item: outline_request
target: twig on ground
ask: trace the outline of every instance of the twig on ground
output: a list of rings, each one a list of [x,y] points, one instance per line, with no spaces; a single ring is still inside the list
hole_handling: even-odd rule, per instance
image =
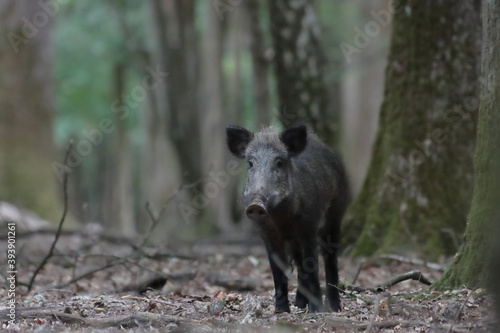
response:
[[[146,203],[146,210],[148,214],[152,221],[152,222],[146,234],[138,247],[138,251],[143,248],[143,247],[147,242],[151,236],[153,231],[161,220],[165,211],[165,210],[168,205],[183,189],[187,188],[191,188],[197,186],[201,181],[201,179],[191,184],[181,184],[176,190],[166,201],[163,205],[157,217],[151,210],[151,206],[149,202]]]
[[[373,330],[376,319],[379,315],[380,311],[380,302],[383,298],[388,296],[388,293],[381,293],[383,294],[379,294],[375,300],[374,308],[372,317],[368,326],[365,331],[366,332],[368,333],[372,331]]]
[[[415,280],[420,282],[429,286],[433,283],[425,277],[419,270],[414,270],[409,272],[398,275],[392,278],[385,283],[378,286],[377,287],[377,291],[382,291],[395,285],[396,284],[409,279]]]
[[[374,292],[381,292],[395,285],[396,284],[406,280],[410,280],[410,279],[418,281],[429,286],[433,283],[425,277],[419,270],[415,270],[409,272],[398,275],[390,279],[386,282],[374,288],[351,285],[346,286],[347,290],[359,292],[369,291]]]
[[[448,330],[448,333],[452,332],[454,324],[455,324],[463,310],[466,304],[471,296],[475,291],[476,289],[472,290],[471,290],[465,299],[462,303],[460,307],[455,315],[453,319]]]
[[[193,322],[199,322],[195,320],[187,320],[176,316],[145,312],[140,312],[126,317],[118,318],[109,318],[99,319],[87,318],[76,315],[65,313],[56,313],[54,312],[50,314],[58,320],[64,323],[79,324],[88,326],[94,328],[99,328],[103,329],[116,327],[117,328],[123,328],[138,327],[144,325],[156,327],[162,327],[170,323],[178,323],[182,321]]]
[[[130,260],[123,258],[119,259],[111,262],[107,264],[91,270],[76,277],[66,282],[60,284],[52,288],[60,289],[64,288],[78,281],[94,274],[99,271],[104,270],[108,268],[127,263]]]
[[[39,265],[35,270],[28,284],[28,291],[31,291],[36,277],[46,264],[52,256],[57,242],[60,236],[63,224],[65,220],[68,208],[68,193],[67,189],[68,177],[69,174],[67,169],[64,170],[63,185],[64,208],[54,240],[50,248],[48,253]],[[72,150],[73,143],[71,140],[67,148],[64,160],[64,167],[67,168],[67,164],[70,154]]]

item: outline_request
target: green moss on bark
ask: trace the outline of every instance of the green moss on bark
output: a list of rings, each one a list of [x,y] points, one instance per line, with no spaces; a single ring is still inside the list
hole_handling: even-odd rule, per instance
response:
[[[496,232],[500,218],[498,203],[500,199],[500,151],[500,87],[500,51],[498,47],[500,43],[500,24],[498,20],[500,16],[500,0],[495,0],[488,2],[484,2],[483,15],[482,85],[481,92],[481,106],[479,112],[479,118],[477,144],[474,163],[475,175],[474,193],[463,245],[442,277],[432,286],[437,289],[447,289],[465,286],[472,288],[487,286],[491,266],[498,270],[497,265],[498,261],[494,262],[492,257],[493,245],[498,243]],[[498,281],[494,281],[494,285],[497,289]]]
[[[449,229],[457,235],[463,234],[472,191],[472,155],[474,148],[475,126],[477,72],[476,68],[478,57],[476,43],[478,35],[479,9],[470,6],[467,1],[446,1],[442,3],[416,2],[407,0],[398,2],[393,23],[393,32],[386,74],[384,101],[381,107],[380,123],[366,180],[359,196],[347,213],[344,225],[344,242],[355,243],[352,255],[372,255],[377,252],[413,250],[433,258],[445,253],[453,253],[457,250],[452,239],[444,230]]]

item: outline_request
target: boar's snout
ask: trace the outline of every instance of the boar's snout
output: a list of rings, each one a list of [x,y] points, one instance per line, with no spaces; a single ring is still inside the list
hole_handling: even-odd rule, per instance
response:
[[[254,221],[261,221],[265,218],[267,217],[268,213],[265,207],[262,203],[258,202],[254,202],[248,206],[246,210],[246,214],[248,218]]]

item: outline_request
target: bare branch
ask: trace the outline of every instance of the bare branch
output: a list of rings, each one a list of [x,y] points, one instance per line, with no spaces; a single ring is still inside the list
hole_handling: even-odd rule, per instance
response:
[[[433,283],[425,277],[419,270],[415,270],[409,272],[397,275],[390,279],[386,282],[377,286],[376,288],[358,286],[354,285],[350,285],[346,286],[346,290],[360,292],[368,291],[375,292],[382,292],[387,289],[395,285],[396,284],[406,280],[410,280],[410,279],[418,281],[429,286]]]
[[[137,252],[141,250],[147,242],[151,236],[153,231],[156,227],[162,218],[166,208],[171,201],[185,188],[192,188],[198,185],[202,180],[201,179],[191,184],[181,184],[176,190],[166,201],[163,205],[157,217],[151,210],[150,207],[151,206],[149,202],[146,203],[146,210],[148,214],[152,221],[152,223],[149,228],[145,236],[140,244],[137,249]]]
[[[54,240],[50,248],[48,253],[37,268],[35,270],[28,284],[28,290],[29,292],[32,288],[36,277],[46,264],[52,256],[57,242],[60,236],[63,224],[64,223],[68,208],[68,193],[67,189],[68,177],[69,173],[65,168],[64,173],[63,184],[64,208]],[[67,167],[67,163],[74,143],[70,141],[68,146],[66,152],[64,160],[64,166]]]

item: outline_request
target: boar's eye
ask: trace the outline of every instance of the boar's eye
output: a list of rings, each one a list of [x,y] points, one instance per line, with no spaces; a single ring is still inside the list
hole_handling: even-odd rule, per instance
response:
[[[253,167],[253,162],[252,161],[248,161],[248,164],[250,168]]]
[[[276,167],[278,168],[282,168],[284,165],[284,161],[282,159],[278,159],[276,162]]]

